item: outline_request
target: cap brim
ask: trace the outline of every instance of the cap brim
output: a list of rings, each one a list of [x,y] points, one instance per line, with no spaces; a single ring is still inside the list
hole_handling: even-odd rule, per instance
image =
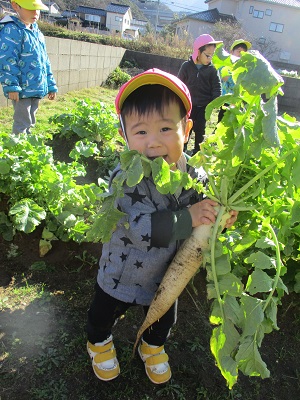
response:
[[[233,49],[233,48],[239,45],[244,44],[246,45],[248,51],[252,46],[252,45],[249,41],[241,40],[242,41],[235,42],[231,45],[230,50],[231,52]]]
[[[168,88],[174,92],[181,99],[188,114],[190,113],[191,107],[191,103],[188,97],[178,85],[164,74],[160,74],[156,71],[152,72],[143,73],[132,78],[133,79],[122,86],[117,96],[115,103],[116,109],[119,115],[124,102],[129,95],[134,91],[140,87],[146,85],[162,85]]]

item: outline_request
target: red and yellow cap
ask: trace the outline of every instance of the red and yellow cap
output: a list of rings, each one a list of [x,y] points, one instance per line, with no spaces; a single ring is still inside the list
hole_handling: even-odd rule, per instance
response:
[[[192,106],[190,93],[187,87],[180,79],[175,76],[171,74],[156,68],[154,68],[146,71],[133,77],[129,81],[122,85],[117,96],[115,100],[115,107],[118,114],[119,115],[125,100],[131,93],[140,87],[146,85],[154,85],[156,84],[164,86],[168,88],[176,94],[182,101],[186,110],[188,118],[190,114]]]

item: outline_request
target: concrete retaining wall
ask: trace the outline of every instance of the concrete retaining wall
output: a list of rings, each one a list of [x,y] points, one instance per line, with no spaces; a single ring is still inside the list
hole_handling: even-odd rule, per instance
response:
[[[98,44],[73,40],[50,37],[46,37],[46,44],[52,68],[59,90],[59,94],[63,94],[70,91],[85,88],[99,86],[106,80],[108,76],[119,64],[126,50],[119,47],[114,47]],[[1,88],[0,99],[0,106],[11,105],[11,102],[6,99]]]

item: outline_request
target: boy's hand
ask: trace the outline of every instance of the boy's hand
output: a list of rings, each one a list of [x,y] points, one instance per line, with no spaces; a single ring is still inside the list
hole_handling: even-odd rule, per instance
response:
[[[17,101],[18,103],[19,99],[19,92],[9,92],[8,94],[8,98],[11,100]]]
[[[51,92],[49,93],[48,94],[48,99],[50,100],[54,100],[56,97],[56,92]]]
[[[202,224],[206,224],[215,223],[217,214],[218,214],[217,210],[214,208],[218,206],[218,203],[210,199],[206,199],[194,204],[190,207],[188,209],[191,215],[192,221],[192,227],[196,227]],[[234,223],[236,222],[238,213],[237,211],[231,210],[230,213],[230,218],[226,222],[225,228],[231,228]]]
[[[225,228],[231,228],[233,226],[237,219],[238,213],[238,211],[234,210],[232,210],[228,213],[230,213],[230,217],[231,218],[227,219],[226,223]]]
[[[214,207],[218,206],[218,203],[210,199],[206,199],[194,204],[190,207],[188,209],[191,215],[192,221],[192,227],[196,227],[200,225],[205,224],[215,223],[218,212],[216,211]]]

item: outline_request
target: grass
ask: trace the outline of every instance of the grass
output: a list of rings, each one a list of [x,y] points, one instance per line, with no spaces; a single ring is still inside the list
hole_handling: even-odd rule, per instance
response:
[[[76,91],[69,92],[63,95],[58,95],[56,100],[51,101],[46,98],[42,99],[37,114],[37,121],[35,129],[35,132],[46,132],[49,134],[55,133],[55,126],[49,124],[49,118],[57,114],[61,114],[66,112],[66,110],[74,108],[74,100],[90,98],[92,102],[102,101],[106,103],[113,104],[115,98],[118,91],[98,86],[97,87],[84,89]],[[11,131],[13,119],[13,109],[11,105],[4,107],[0,107],[0,118],[1,130],[8,133]]]

